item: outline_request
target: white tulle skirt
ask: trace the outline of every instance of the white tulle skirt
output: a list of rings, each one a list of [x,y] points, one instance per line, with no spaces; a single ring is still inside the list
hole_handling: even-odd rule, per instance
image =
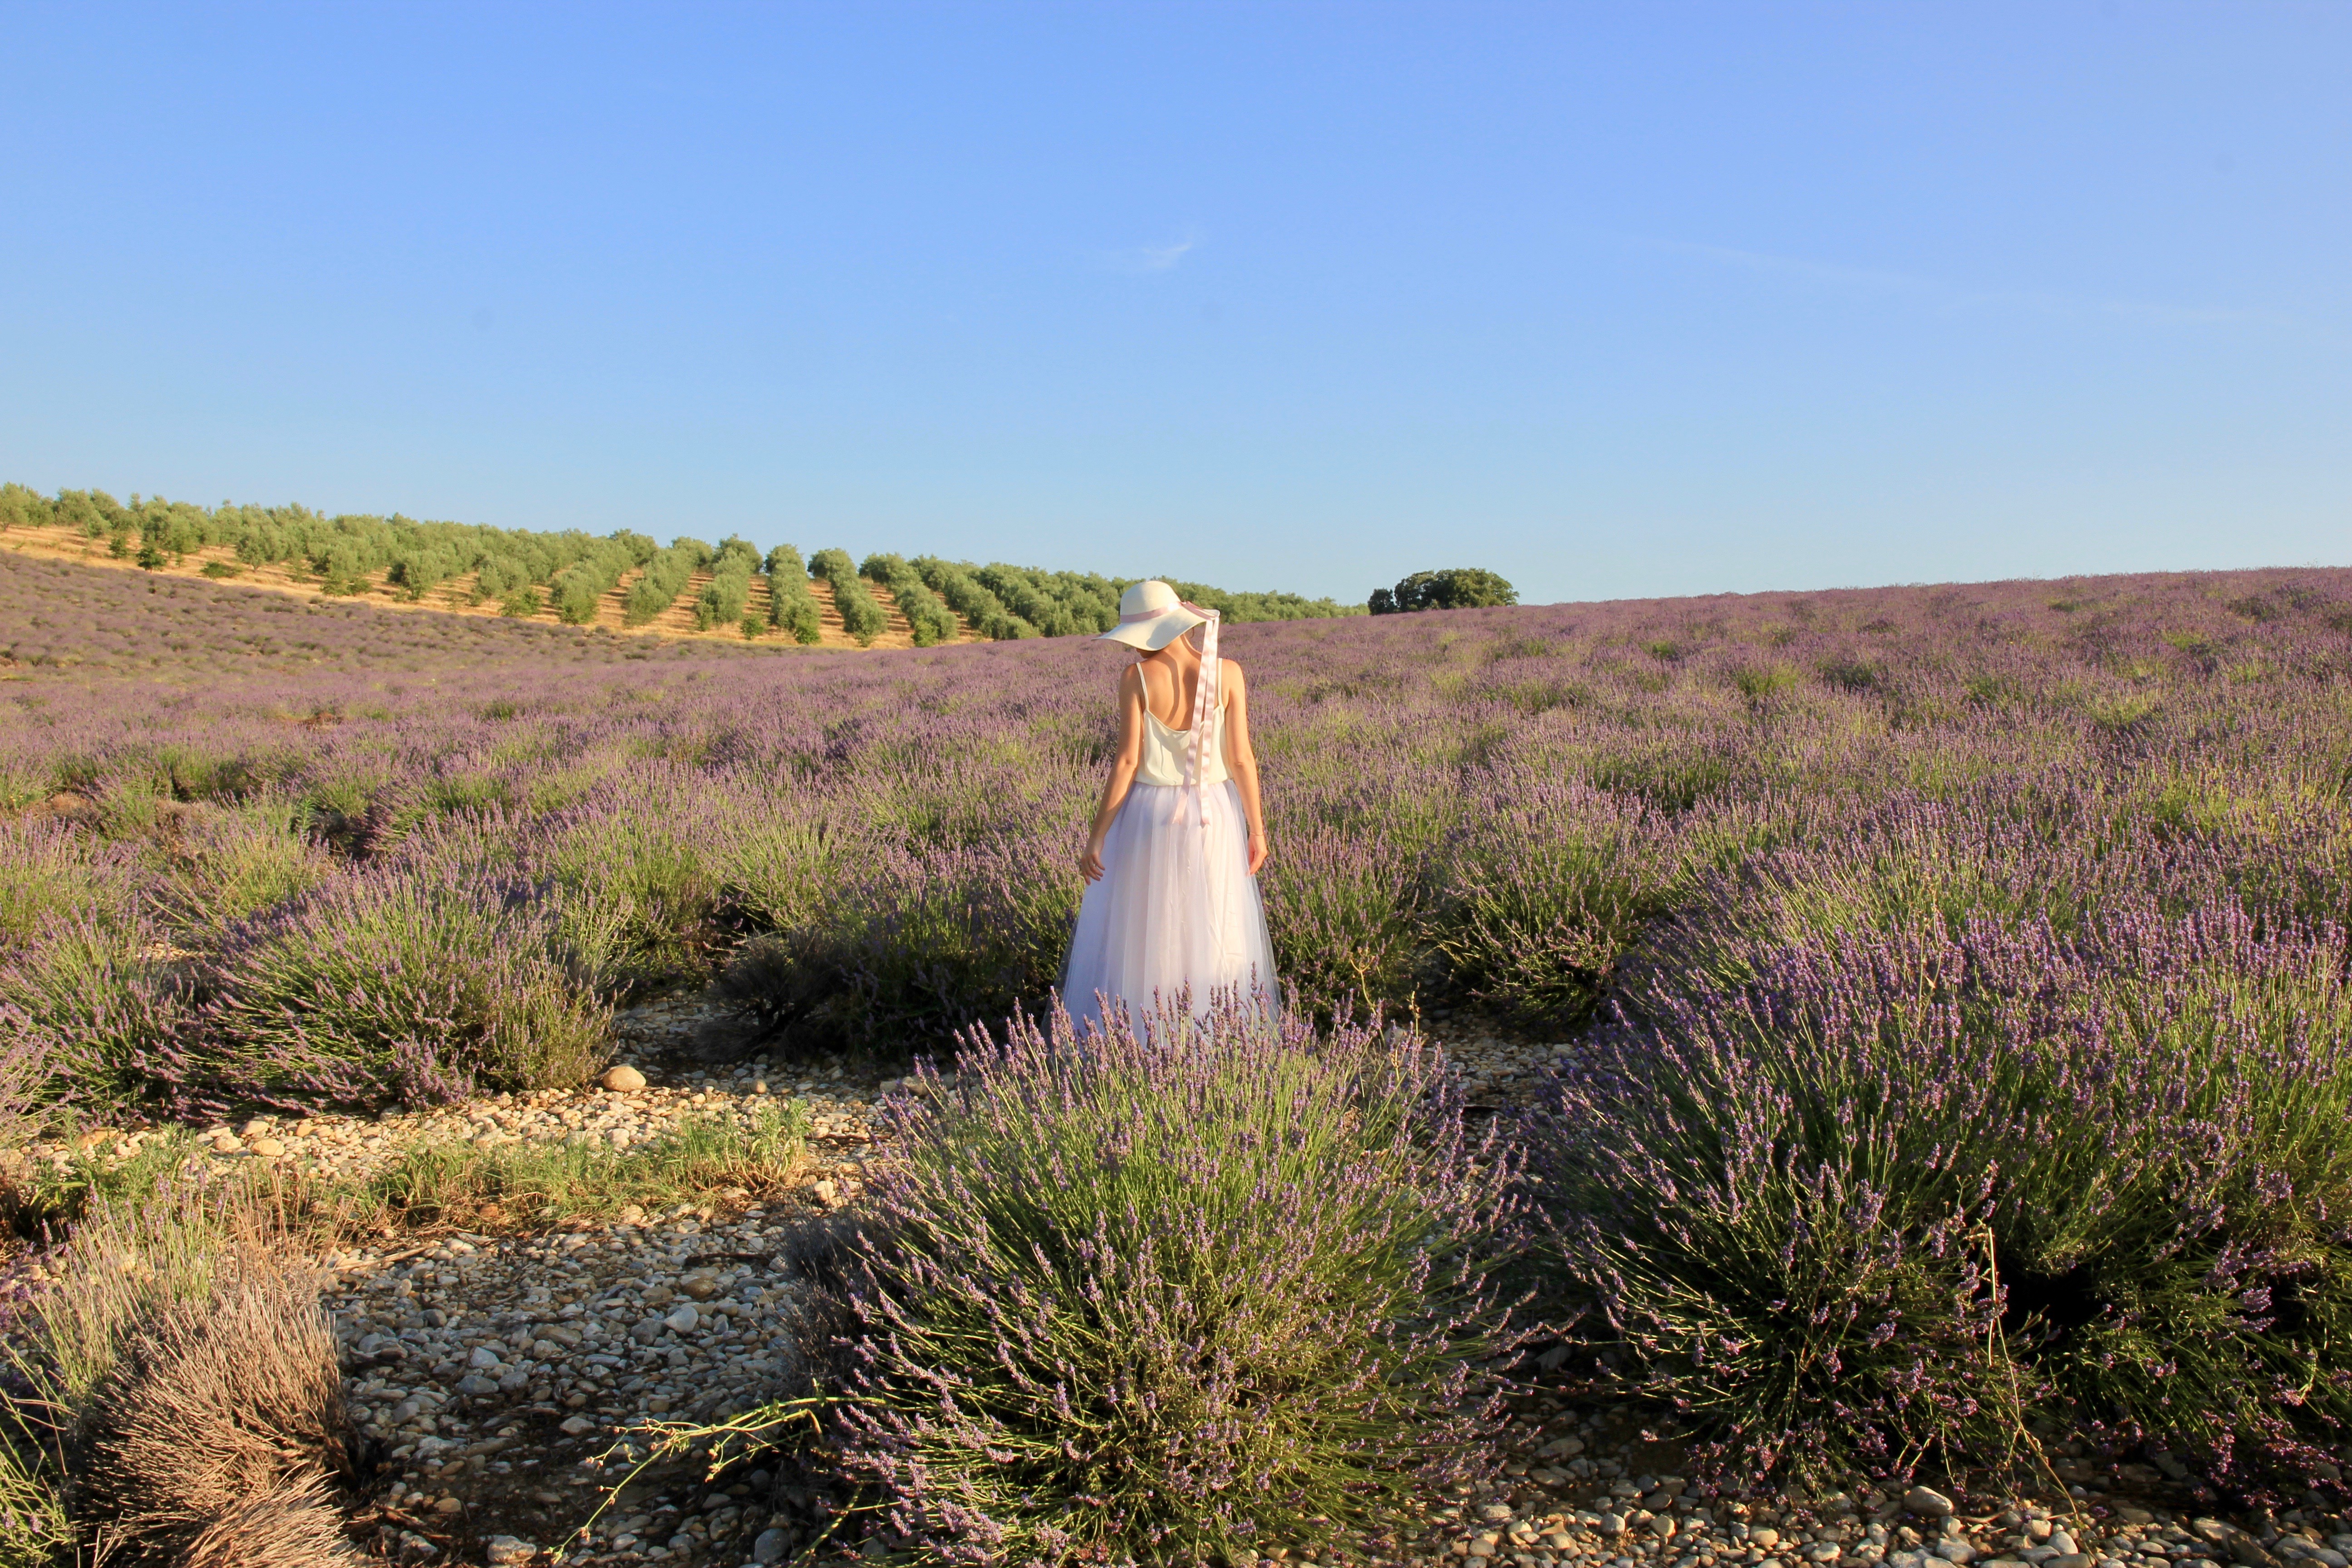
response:
[[[1083,1021],[1123,1005],[1139,1024],[1148,1020],[1161,1002],[1189,992],[1192,1011],[1204,1011],[1217,992],[1258,997],[1271,1010],[1277,998],[1272,950],[1257,884],[1247,869],[1247,825],[1237,786],[1228,780],[1207,790],[1207,826],[1191,810],[1179,821],[1180,787],[1135,784],[1109,829],[1102,855],[1106,874],[1085,891],[1061,990],[1072,1017]]]

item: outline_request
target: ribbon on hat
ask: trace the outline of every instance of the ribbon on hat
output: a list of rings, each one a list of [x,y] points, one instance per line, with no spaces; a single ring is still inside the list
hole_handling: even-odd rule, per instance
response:
[[[1203,779],[1211,753],[1209,747],[1215,742],[1214,728],[1220,710],[1216,697],[1221,666],[1218,649],[1219,613],[1180,600],[1184,609],[1203,617],[1202,668],[1196,682],[1196,695],[1186,754],[1185,784],[1180,795],[1176,822],[1182,823],[1188,800],[1197,811],[1199,826],[1206,827],[1209,823],[1207,793]]]

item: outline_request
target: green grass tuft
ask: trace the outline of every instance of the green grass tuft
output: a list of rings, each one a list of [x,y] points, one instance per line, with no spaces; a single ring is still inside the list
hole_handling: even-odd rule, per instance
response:
[[[771,1191],[789,1180],[804,1154],[810,1118],[803,1101],[761,1106],[747,1118],[711,1116],[690,1120],[649,1144],[625,1151],[592,1143],[481,1145],[456,1142],[417,1146],[361,1188],[358,1205],[405,1220],[449,1220],[495,1208],[506,1218],[551,1219],[610,1215],[625,1206],[671,1204],[728,1187]]]

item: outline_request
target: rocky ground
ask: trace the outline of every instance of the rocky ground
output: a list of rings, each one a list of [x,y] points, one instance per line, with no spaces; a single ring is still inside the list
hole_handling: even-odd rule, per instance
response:
[[[1704,1568],[1741,1563],[1765,1568],[1925,1568],[1976,1563],[1988,1568],[2138,1568],[2178,1563],[2189,1568],[2268,1565],[2302,1559],[2337,1568],[2352,1547],[2345,1519],[2294,1510],[2249,1528],[2210,1516],[2168,1489],[2164,1474],[2153,1466],[2110,1467],[2107,1474],[2061,1460],[2096,1484],[2069,1483],[2048,1498],[1955,1498],[1922,1486],[1899,1494],[1711,1498],[1698,1495],[1675,1469],[1675,1449],[1639,1434],[1630,1411],[1580,1412],[1541,1400],[1524,1415],[1506,1487],[1453,1502],[1418,1543],[1420,1561],[1506,1560],[1521,1568],[1582,1562],[1595,1568]]]
[[[323,1118],[306,1139],[321,1168],[357,1174],[425,1139],[601,1141],[623,1149],[655,1137],[682,1118],[739,1112],[786,1096],[808,1106],[811,1157],[783,1197],[720,1193],[715,1202],[514,1235],[461,1233],[335,1258],[341,1288],[331,1301],[345,1348],[353,1418],[383,1455],[379,1500],[368,1519],[386,1555],[415,1561],[595,1563],[779,1561],[803,1544],[813,1521],[807,1509],[777,1510],[774,1478],[761,1470],[703,1486],[698,1464],[651,1466],[617,1494],[609,1489],[635,1468],[614,1447],[665,1423],[711,1422],[754,1408],[786,1387],[796,1364],[794,1240],[856,1199],[872,1144],[871,1107],[896,1081],[845,1066],[779,1068],[764,1058],[718,1068],[689,1065],[702,1018],[691,1002],[668,1001],[630,1010],[620,1020],[624,1059],[645,1083],[513,1098],[345,1126]],[[237,1131],[246,1147],[286,1139],[249,1126]]]
[[[623,1015],[623,1056],[649,1081],[372,1118],[267,1119],[204,1130],[212,1159],[275,1163],[323,1176],[366,1176],[420,1142],[596,1141],[626,1149],[687,1117],[740,1112],[787,1097],[805,1101],[814,1118],[810,1161],[782,1194],[723,1193],[707,1205],[499,1234],[467,1230],[404,1237],[331,1258],[353,1420],[371,1441],[377,1469],[358,1528],[385,1559],[415,1563],[749,1564],[782,1562],[812,1548],[887,1559],[886,1543],[824,1534],[824,1499],[751,1460],[716,1477],[684,1458],[635,1471],[628,1450],[667,1422],[711,1422],[754,1407],[789,1385],[795,1366],[798,1249],[828,1215],[855,1204],[874,1143],[868,1118],[897,1080],[851,1063],[694,1065],[701,1018],[692,1002],[671,999]],[[1703,1497],[1688,1484],[1680,1448],[1643,1431],[1643,1413],[1531,1394],[1519,1399],[1501,1485],[1428,1499],[1420,1525],[1402,1542],[1276,1554],[1262,1568],[1295,1562],[1601,1568],[2348,1568],[2352,1522],[2313,1507],[2240,1522],[2202,1512],[2194,1478],[2165,1454],[2103,1465],[2063,1453],[2043,1497],[1952,1498],[1921,1488],[1902,1496]],[[1523,1099],[1545,1065],[1571,1047],[1496,1038],[1437,1019],[1475,1106],[1496,1110]],[[134,1152],[140,1139],[107,1134],[116,1152]]]

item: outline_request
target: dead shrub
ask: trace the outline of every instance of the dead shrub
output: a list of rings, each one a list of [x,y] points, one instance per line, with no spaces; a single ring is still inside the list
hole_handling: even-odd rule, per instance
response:
[[[176,1568],[357,1568],[363,1561],[342,1536],[340,1514],[329,1488],[316,1471],[286,1479],[271,1491],[249,1499],[202,1529],[179,1560]]]
[[[93,1389],[73,1432],[76,1515],[100,1525],[100,1539],[132,1561],[297,1563],[352,1561],[347,1556],[301,1555],[301,1542],[334,1535],[326,1482],[351,1465],[336,1346],[313,1275],[266,1251],[243,1248],[219,1269],[205,1300],[170,1303],[123,1335],[108,1375]],[[250,1531],[265,1528],[284,1554],[262,1556]],[[207,1542],[208,1557],[182,1556]]]

